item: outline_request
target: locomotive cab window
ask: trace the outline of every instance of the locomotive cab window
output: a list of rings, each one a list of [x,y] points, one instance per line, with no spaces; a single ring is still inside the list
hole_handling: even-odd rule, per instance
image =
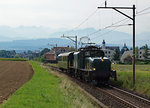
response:
[[[85,52],[85,56],[90,56],[90,51],[86,51],[88,52]]]
[[[87,56],[90,57],[88,56],[95,57],[100,57],[104,55],[103,52],[103,51],[98,50],[94,50],[92,51],[87,51],[85,52],[85,56]]]

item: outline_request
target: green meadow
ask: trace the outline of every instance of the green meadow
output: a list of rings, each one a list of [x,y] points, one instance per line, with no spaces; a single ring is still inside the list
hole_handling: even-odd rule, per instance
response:
[[[122,87],[132,90],[136,91],[137,93],[147,95],[149,98],[150,96],[150,65],[136,65],[136,73],[135,71],[136,78],[135,83],[135,87],[132,86],[132,80],[133,76],[132,73],[133,75],[132,70],[132,65],[117,65],[117,70],[118,82]]]
[[[77,85],[70,81],[66,78],[61,76],[55,72],[54,72],[48,68],[44,68],[41,64],[36,62],[30,61],[31,66],[32,65],[34,72],[32,79],[25,84],[19,89],[6,101],[0,106],[0,108],[97,108],[97,107],[92,101],[91,103],[91,99],[86,96],[78,87]]]

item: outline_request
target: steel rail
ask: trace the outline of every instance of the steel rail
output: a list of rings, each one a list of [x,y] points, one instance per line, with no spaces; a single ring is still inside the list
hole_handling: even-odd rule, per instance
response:
[[[115,99],[119,102],[126,106],[128,108],[140,108],[138,106],[134,105],[131,103],[117,96],[106,91],[97,87],[96,89],[100,91],[101,92],[102,92],[107,95],[113,98],[114,99]]]
[[[131,97],[143,102],[149,105],[150,105],[150,100],[144,98],[139,96],[126,91],[118,88],[116,87],[114,87],[110,85],[108,86],[120,92],[127,94],[128,96],[132,96]]]

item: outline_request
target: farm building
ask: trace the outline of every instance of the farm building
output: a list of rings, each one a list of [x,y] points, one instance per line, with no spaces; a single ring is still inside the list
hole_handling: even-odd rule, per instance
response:
[[[70,47],[54,47],[50,50],[56,54],[57,57],[60,53],[63,53],[68,52],[69,48]]]
[[[45,58],[46,62],[56,63],[57,61],[57,56],[61,53],[68,52],[69,48],[70,47],[53,47],[49,53],[48,51],[45,55]]]
[[[46,62],[55,63],[57,62],[56,56],[55,52],[54,52],[50,51],[52,52],[48,52],[45,54],[45,58]]]

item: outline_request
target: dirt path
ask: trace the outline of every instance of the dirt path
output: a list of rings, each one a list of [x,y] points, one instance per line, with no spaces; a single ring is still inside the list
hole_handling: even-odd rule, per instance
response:
[[[28,62],[22,61],[0,61],[0,103],[1,103],[5,100],[7,100],[9,96],[13,93],[32,77],[33,73],[32,67],[30,66]]]

